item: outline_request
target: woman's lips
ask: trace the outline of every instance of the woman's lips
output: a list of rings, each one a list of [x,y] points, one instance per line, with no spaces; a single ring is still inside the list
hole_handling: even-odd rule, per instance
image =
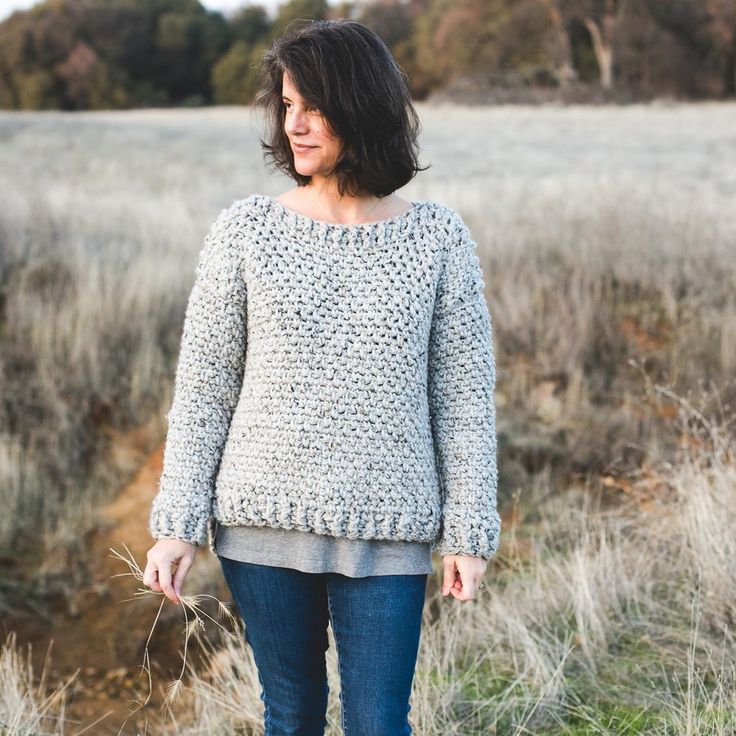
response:
[[[293,144],[293,149],[297,152],[303,153],[313,149],[316,146],[305,146],[297,144]]]

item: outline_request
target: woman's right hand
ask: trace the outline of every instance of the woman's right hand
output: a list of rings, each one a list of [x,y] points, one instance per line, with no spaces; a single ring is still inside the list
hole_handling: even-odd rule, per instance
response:
[[[180,603],[179,596],[186,576],[195,559],[197,546],[184,540],[167,538],[169,539],[159,539],[147,552],[147,563],[143,577],[143,584],[158,592],[163,592],[175,605]],[[176,569],[172,579],[172,567],[175,563]]]

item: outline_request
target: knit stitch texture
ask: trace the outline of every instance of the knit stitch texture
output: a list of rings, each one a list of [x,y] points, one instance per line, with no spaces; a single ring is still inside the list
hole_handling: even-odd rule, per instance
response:
[[[491,558],[498,548],[501,523],[497,510],[497,443],[495,422],[493,333],[476,245],[458,212],[434,201],[414,202],[411,210],[386,220],[352,226],[316,220],[289,209],[270,197],[254,193],[222,210],[205,237],[186,309],[158,493],[153,501],[148,528],[154,538],[178,538],[214,550],[214,524],[272,526],[348,538],[430,541],[434,552]]]

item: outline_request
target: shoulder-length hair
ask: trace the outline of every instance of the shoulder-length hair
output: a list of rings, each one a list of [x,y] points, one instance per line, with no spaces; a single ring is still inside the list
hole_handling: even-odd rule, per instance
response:
[[[262,56],[259,87],[253,103],[266,109],[267,140],[260,139],[266,161],[296,181],[299,186],[307,185],[312,177],[302,175],[295,169],[293,153],[284,126],[286,108],[282,99],[283,74],[286,70],[293,84],[307,104],[319,110],[333,133],[341,140],[342,149],[333,171],[339,194],[385,196],[402,187],[424,168],[419,167],[417,137],[420,125],[407,84],[407,78],[380,37],[370,28],[352,19],[310,21],[304,26],[294,28],[275,40]]]

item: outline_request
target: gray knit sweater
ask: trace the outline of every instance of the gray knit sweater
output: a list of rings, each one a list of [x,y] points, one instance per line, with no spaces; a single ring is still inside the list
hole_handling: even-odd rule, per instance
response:
[[[500,520],[497,510],[497,473],[492,326],[483,291],[484,282],[475,242],[457,211],[433,201],[415,202],[409,211],[389,219],[354,225],[324,222],[296,212],[263,195],[254,194],[221,211],[204,240],[186,310],[159,487],[151,509],[149,529],[154,538],[178,538],[212,550],[215,524],[267,526],[349,538],[427,541],[439,555],[462,554],[491,559],[499,544]]]

